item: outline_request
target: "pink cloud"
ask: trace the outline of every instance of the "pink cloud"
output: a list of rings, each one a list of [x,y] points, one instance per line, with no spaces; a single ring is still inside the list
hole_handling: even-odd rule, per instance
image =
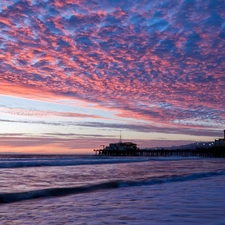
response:
[[[224,89],[225,85],[224,72],[225,67],[224,54],[225,39],[224,26],[225,13],[223,9],[207,0],[197,3],[205,10],[200,10],[191,3],[181,0],[176,3],[170,1],[166,6],[164,0],[153,2],[140,1],[135,3],[128,3],[124,0],[111,5],[108,1],[88,1],[82,0],[74,1],[70,0],[62,1],[56,0],[51,2],[34,4],[30,1],[20,1],[16,4],[11,3],[11,7],[4,7],[0,15],[0,21],[2,28],[0,39],[2,45],[0,49],[0,79],[1,83],[0,94],[18,96],[48,101],[50,99],[79,99],[109,111],[116,110],[115,115],[118,119],[127,118],[138,120],[143,120],[149,123],[180,128],[191,127],[205,128],[198,123],[209,121],[209,127],[215,130],[215,124],[225,124],[224,107]],[[63,112],[59,114],[48,112],[57,116],[74,117],[87,115],[70,114]],[[30,111],[28,114],[32,116],[47,113]],[[186,123],[190,119],[194,124]],[[92,119],[96,116],[88,116]],[[19,114],[16,108],[15,113]]]
[[[69,112],[52,111],[36,110],[31,110],[16,108],[1,108],[0,106],[0,112],[2,113],[15,115],[19,116],[32,117],[36,117],[40,118],[45,117],[59,117],[82,118],[104,118],[96,115],[79,113]]]

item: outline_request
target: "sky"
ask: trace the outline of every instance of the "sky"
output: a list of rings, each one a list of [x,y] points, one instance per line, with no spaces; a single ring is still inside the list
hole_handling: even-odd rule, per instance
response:
[[[96,149],[111,142],[118,142],[121,133],[123,141],[131,141],[137,143],[139,148],[172,146],[204,141],[212,141],[223,136],[225,124],[225,0],[78,0],[0,0],[0,153],[91,153]]]

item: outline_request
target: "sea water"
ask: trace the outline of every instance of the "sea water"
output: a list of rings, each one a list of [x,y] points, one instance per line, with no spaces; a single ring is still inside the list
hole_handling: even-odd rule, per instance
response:
[[[156,158],[146,157],[125,157],[79,156],[56,155],[52,156],[42,155],[0,155],[0,224],[60,224],[144,224],[181,224],[213,224],[220,225],[225,224],[225,159],[177,157],[160,157]]]

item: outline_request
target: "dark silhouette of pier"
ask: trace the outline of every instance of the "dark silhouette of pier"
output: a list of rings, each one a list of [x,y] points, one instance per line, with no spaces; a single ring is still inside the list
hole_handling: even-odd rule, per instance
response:
[[[153,150],[145,149],[139,149],[135,143],[130,142],[126,142],[110,143],[109,146],[103,147],[103,149],[100,149],[94,150],[96,155],[105,156],[139,156],[160,157],[169,157],[173,156],[188,157],[197,157],[224,158],[225,156],[225,129],[224,132],[224,138],[216,139],[213,147],[207,148],[185,149],[179,149],[179,148],[174,150],[162,149]]]

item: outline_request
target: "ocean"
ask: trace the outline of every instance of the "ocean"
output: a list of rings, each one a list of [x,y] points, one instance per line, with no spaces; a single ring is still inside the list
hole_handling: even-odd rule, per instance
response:
[[[43,225],[52,224],[86,224],[95,225],[112,224],[157,225],[161,224],[174,225],[198,224],[211,225],[225,225],[225,158],[169,157],[111,157],[84,155],[0,155],[0,224],[14,225],[35,224]]]

